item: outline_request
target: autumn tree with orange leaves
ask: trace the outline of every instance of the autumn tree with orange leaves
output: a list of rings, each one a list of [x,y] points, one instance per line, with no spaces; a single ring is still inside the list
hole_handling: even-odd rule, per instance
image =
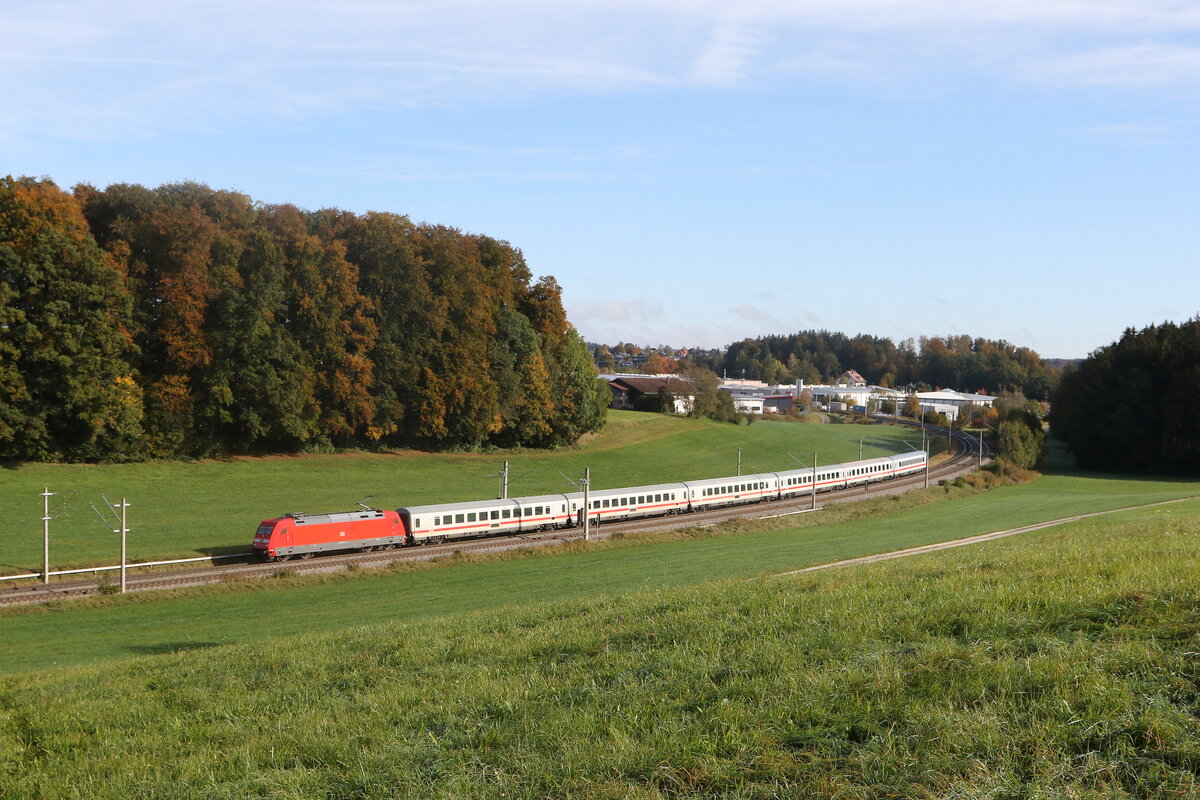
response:
[[[608,392],[597,380],[584,343],[567,320],[554,278],[534,280],[519,250],[502,241],[384,213],[355,214],[335,209],[308,212],[289,205],[262,206],[243,194],[186,182],[152,189],[123,183],[100,190],[84,185],[68,194],[47,181],[8,178],[0,190],[0,459],[80,460],[194,457],[256,452],[324,451],[342,447],[558,446],[602,426]],[[52,352],[51,344],[72,349],[70,358]]]

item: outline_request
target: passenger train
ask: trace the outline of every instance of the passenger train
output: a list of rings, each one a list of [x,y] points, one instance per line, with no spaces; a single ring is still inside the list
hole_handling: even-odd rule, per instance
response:
[[[791,498],[814,493],[814,477],[812,468],[626,488],[590,491],[586,511],[583,492],[406,507],[387,511],[373,509],[325,514],[288,514],[261,522],[253,540],[253,551],[265,560],[275,561],[341,550],[368,550],[444,542],[448,540],[520,533],[582,525],[585,512],[591,524],[672,514]],[[816,470],[815,491],[825,492],[894,479],[926,469],[927,452],[914,451],[903,454],[820,467]]]

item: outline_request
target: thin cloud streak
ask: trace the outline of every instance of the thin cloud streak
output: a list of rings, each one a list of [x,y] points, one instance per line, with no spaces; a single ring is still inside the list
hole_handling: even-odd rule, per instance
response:
[[[117,136],[195,126],[195,120],[242,120],[283,113],[298,119],[327,116],[357,108],[494,103],[529,95],[755,88],[796,79],[892,83],[938,72],[988,72],[1019,82],[1132,89],[1193,87],[1200,76],[1200,51],[1174,40],[1200,30],[1200,9],[1164,0],[1089,2],[1074,0],[1011,0],[980,5],[940,0],[813,0],[803,3],[768,0],[738,4],[673,0],[582,0],[567,7],[544,0],[457,3],[414,9],[380,1],[344,4],[178,0],[166,6],[144,0],[71,0],[55,4],[28,3],[0,12],[0,23],[20,47],[0,54],[10,68],[0,79],[10,112],[0,123],[0,136],[22,138],[18,124],[57,136],[76,137],[78,119],[101,118],[96,135]],[[95,91],[98,85],[123,85],[120,93]]]

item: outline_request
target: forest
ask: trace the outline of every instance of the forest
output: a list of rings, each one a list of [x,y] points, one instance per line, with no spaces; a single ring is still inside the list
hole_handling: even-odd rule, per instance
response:
[[[1192,411],[1200,392],[1200,317],[1181,324],[1165,323],[1138,330],[1128,328],[1117,342],[1094,352],[1075,369],[1068,371],[1054,394],[1051,416],[1052,430],[1075,455],[1078,465],[1086,469],[1157,474],[1195,475],[1200,472],[1200,418]]]
[[[721,350],[690,349],[683,360],[673,361],[656,352],[649,354],[642,367],[642,372],[653,373],[694,364],[731,378],[759,380],[774,384],[802,381],[810,384],[834,382],[848,368],[858,371],[869,383],[894,388],[909,386],[922,391],[938,388],[952,388],[963,391],[1008,392],[1020,393],[1034,400],[1047,400],[1062,370],[1046,363],[1035,351],[1006,342],[966,336],[924,337],[895,344],[888,338],[862,334],[853,336],[823,330],[740,340]],[[602,371],[616,371],[617,357],[628,354],[631,347],[641,355],[642,349],[622,343],[613,347],[598,345],[598,362]]]
[[[152,189],[130,184],[62,190],[50,180],[8,177],[0,181],[0,461],[122,461],[272,452],[316,452],[342,448],[525,446],[550,447],[568,444],[603,425],[609,393],[597,380],[589,351],[567,319],[554,277],[534,279],[519,250],[506,242],[437,225],[417,224],[400,215],[260,204],[243,194],[185,182]]]

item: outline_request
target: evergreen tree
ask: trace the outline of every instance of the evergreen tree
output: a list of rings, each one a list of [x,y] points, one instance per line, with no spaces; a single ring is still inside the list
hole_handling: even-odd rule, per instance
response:
[[[1075,369],[1065,374],[1053,398],[1051,418],[1052,431],[1073,451],[1080,466],[1091,469],[1170,474],[1195,474],[1200,468],[1200,422],[1190,408],[1200,389],[1200,318],[1181,324],[1166,323],[1138,330],[1127,329],[1119,341],[1093,353]]]

